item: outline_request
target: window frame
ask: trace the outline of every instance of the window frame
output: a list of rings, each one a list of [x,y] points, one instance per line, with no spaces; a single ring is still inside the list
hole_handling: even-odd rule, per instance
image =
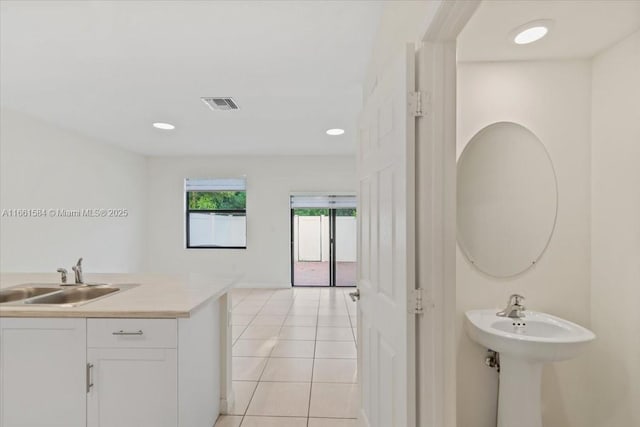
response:
[[[185,190],[185,219],[186,233],[185,237],[186,249],[232,249],[247,250],[247,226],[246,222],[247,214],[246,203],[245,205],[245,209],[234,209],[230,210],[228,209],[214,210],[192,209],[189,208],[189,192],[210,192],[214,193],[217,191],[193,191]],[[201,246],[191,246],[190,241],[190,213],[208,213],[235,214],[240,213],[244,214],[245,220],[245,246],[223,246],[219,245]],[[244,191],[246,196],[246,189]]]

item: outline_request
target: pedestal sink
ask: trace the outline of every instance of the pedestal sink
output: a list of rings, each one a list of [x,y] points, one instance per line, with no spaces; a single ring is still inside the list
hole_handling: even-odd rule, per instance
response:
[[[587,329],[569,321],[545,313],[525,311],[525,317],[518,319],[496,316],[496,310],[472,310],[466,312],[465,329],[472,340],[500,354],[500,376],[498,410],[498,427],[542,427],[541,412],[541,380],[542,368],[545,363],[570,359],[576,357],[589,341],[595,340],[595,335]]]

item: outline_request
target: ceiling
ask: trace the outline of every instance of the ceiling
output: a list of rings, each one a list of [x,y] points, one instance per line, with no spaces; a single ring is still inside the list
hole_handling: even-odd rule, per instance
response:
[[[43,119],[58,126],[147,155],[270,154],[298,154],[321,155],[354,153],[355,149],[356,121],[361,101],[361,88],[384,3],[379,1],[125,1],[2,1],[0,29],[0,106]],[[242,109],[232,112],[213,112],[199,100],[205,96],[232,96]],[[150,125],[157,120],[177,125],[174,131],[158,131]],[[347,133],[339,137],[326,136],[325,129],[343,127]]]
[[[537,0],[533,1],[517,0],[490,0],[482,2],[458,38],[458,61],[538,60],[547,59],[590,58],[640,28],[640,0],[621,1],[613,0],[582,0],[578,1],[564,0]],[[528,45],[516,45],[509,36],[512,31],[523,24],[540,19],[554,19],[554,24],[548,35],[539,41]]]

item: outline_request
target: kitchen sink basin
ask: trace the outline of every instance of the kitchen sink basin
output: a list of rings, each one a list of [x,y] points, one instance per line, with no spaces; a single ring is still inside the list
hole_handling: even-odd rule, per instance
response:
[[[85,304],[132,288],[138,286],[138,284],[116,284],[118,285],[90,283],[75,285],[76,284],[31,283],[23,284],[0,290],[0,303],[4,306],[14,306],[39,305],[65,307],[73,307]]]
[[[24,301],[25,304],[45,304],[68,305],[76,305],[120,291],[120,288],[114,287],[79,287],[81,288],[65,289],[59,292],[53,293]]]
[[[48,294],[55,292],[60,291],[60,287],[45,287],[28,286],[24,287],[7,289],[0,290],[0,303],[12,302],[43,295]]]

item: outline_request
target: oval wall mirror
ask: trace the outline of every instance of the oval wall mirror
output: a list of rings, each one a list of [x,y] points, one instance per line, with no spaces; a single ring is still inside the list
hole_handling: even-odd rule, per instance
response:
[[[513,122],[498,122],[483,128],[470,141],[459,158],[457,170],[457,225],[459,246],[470,262],[481,271],[491,276],[508,277],[524,272],[538,261],[548,245],[555,226],[558,196],[556,175],[549,155],[541,141],[527,128]]]

